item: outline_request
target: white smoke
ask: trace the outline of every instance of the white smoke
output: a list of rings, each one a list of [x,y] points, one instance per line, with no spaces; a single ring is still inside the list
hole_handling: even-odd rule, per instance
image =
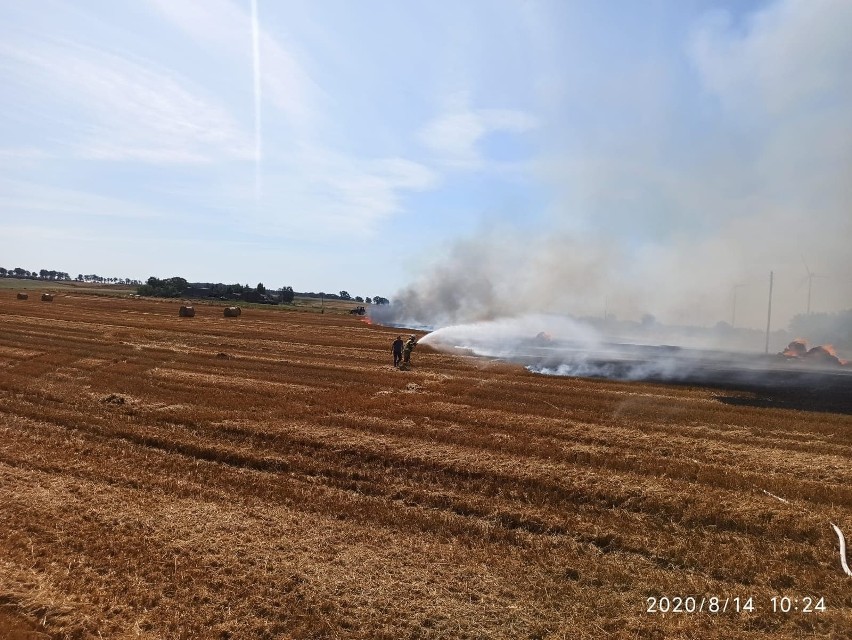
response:
[[[724,385],[736,384],[769,388],[797,385],[801,388],[816,388],[826,383],[819,375],[830,374],[834,383],[846,384],[852,380],[852,372],[831,363],[813,360],[805,362],[784,358],[774,353],[765,355],[717,349],[644,344],[626,337],[607,337],[595,327],[568,317],[550,314],[527,314],[515,317],[446,326],[430,333],[420,339],[420,343],[438,350],[459,355],[472,355],[506,361],[525,366],[531,372],[548,375],[579,377],[598,377],[629,381],[644,380]]]
[[[689,106],[664,103],[670,93],[660,92],[658,118],[649,118],[650,126],[611,136],[605,118],[579,133],[541,117],[541,131],[554,142],[544,146],[538,174],[557,195],[535,229],[489,228],[444,250],[416,281],[394,297],[394,308],[384,310],[384,320],[437,326],[534,312],[602,317],[607,313],[638,321],[646,313],[670,325],[711,326],[736,317],[737,326],[765,329],[770,270],[775,272],[772,329],[785,327],[794,315],[805,311],[807,295],[803,258],[820,278],[814,280],[814,310],[830,312],[852,307],[851,182],[852,168],[852,38],[852,4],[843,0],[784,0],[767,5],[736,24],[721,14],[710,16],[691,32],[684,54],[695,85]],[[631,121],[631,103],[608,107]],[[703,129],[700,140],[687,132],[700,125]],[[582,145],[572,144],[581,135]]]

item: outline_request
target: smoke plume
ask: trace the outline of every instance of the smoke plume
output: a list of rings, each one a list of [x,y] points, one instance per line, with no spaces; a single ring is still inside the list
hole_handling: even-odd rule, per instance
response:
[[[721,13],[709,16],[690,33],[683,54],[688,81],[672,71],[665,82],[671,91],[659,91],[650,124],[612,137],[602,121],[581,132],[544,117],[536,176],[552,195],[551,205],[537,217],[535,228],[518,225],[489,228],[436,251],[437,259],[397,296],[382,321],[439,326],[535,313],[639,319],[647,313],[671,325],[712,326],[720,321],[757,329],[765,329],[770,270],[774,271],[773,328],[785,327],[793,316],[805,312],[808,291],[807,272],[815,273],[813,310],[831,312],[852,306],[852,216],[848,207],[852,197],[852,74],[848,70],[852,54],[852,4],[842,0],[783,0],[761,9],[735,25]],[[616,114],[635,119],[635,109],[650,109],[638,98],[618,105]],[[689,105],[680,105],[685,82],[697,84]]]

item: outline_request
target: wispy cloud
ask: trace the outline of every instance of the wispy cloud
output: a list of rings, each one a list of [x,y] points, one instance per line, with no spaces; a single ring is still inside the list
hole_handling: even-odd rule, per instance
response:
[[[149,0],[150,4],[167,20],[201,45],[218,54],[226,53],[245,60],[246,69],[245,82],[246,93],[251,91],[253,83],[252,72],[253,45],[251,16],[247,6],[242,6],[229,0],[210,0],[200,3],[189,0]],[[291,126],[304,128],[310,127],[316,120],[322,93],[318,85],[309,75],[293,53],[279,43],[277,39],[264,29],[261,22],[259,29],[258,53],[263,62],[262,74],[260,78],[263,93],[279,111],[287,117]]]
[[[256,206],[239,206],[251,197],[250,185],[246,181],[232,180],[207,190],[207,194],[195,194],[193,198],[203,198],[209,207],[225,214],[239,210],[235,222],[247,230],[285,236],[304,235],[329,239],[354,236],[365,238],[376,232],[381,224],[405,209],[407,195],[436,187],[441,177],[425,165],[401,158],[362,159],[313,146],[302,148],[288,160],[279,161],[274,170],[267,171],[262,199]]]
[[[262,196],[250,207],[237,207],[252,197],[242,180],[221,185],[222,197],[207,198],[218,208],[241,209],[238,219],[241,224],[282,234],[304,233],[319,226],[325,236],[370,235],[380,222],[403,211],[406,193],[434,188],[441,178],[423,163],[395,156],[364,157],[356,152],[339,150],[339,141],[331,138],[319,123],[332,116],[327,113],[328,99],[319,82],[310,76],[296,44],[288,41],[286,46],[265,29],[262,18],[259,25],[259,57],[263,61],[260,79],[263,99],[271,111],[264,114],[264,128],[270,128],[270,139],[264,147]],[[251,91],[252,47],[252,25],[248,5],[242,6],[226,0],[212,0],[203,4],[182,0],[150,0],[151,5],[172,24],[214,55],[227,56],[245,63],[247,93]],[[276,132],[278,144],[272,142]]]
[[[521,134],[533,130],[537,125],[536,119],[530,114],[519,110],[503,109],[483,109],[453,108],[437,117],[426,125],[419,134],[420,141],[435,154],[439,162],[449,168],[470,170],[482,168],[487,160],[478,145],[488,135],[495,132],[504,132]]]
[[[0,213],[7,219],[20,219],[37,215],[41,220],[45,215],[55,220],[65,218],[79,220],[89,217],[133,218],[147,219],[164,217],[162,212],[150,207],[118,198],[108,197],[79,190],[53,187],[40,183],[9,179],[0,179]]]
[[[0,148],[0,168],[17,171],[29,168],[35,168],[45,161],[55,157],[54,154],[40,148],[31,146],[26,146],[22,147],[12,147]]]
[[[148,62],[63,41],[35,40],[0,43],[0,54],[19,77],[26,77],[29,84],[42,86],[50,91],[54,100],[61,100],[67,110],[72,105],[87,116],[75,128],[64,133],[73,138],[72,147],[83,157],[99,159],[133,160],[156,163],[196,163],[224,157],[243,159],[252,155],[250,141],[224,108],[217,105],[188,80]]]

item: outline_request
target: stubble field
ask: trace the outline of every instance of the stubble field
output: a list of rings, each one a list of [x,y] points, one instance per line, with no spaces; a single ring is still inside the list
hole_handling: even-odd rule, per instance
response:
[[[196,318],[177,318],[178,303],[60,293],[52,303],[16,300],[12,289],[0,292],[0,637],[27,638],[847,638],[852,636],[852,578],[843,575],[832,522],[852,534],[852,417],[839,413],[766,408],[722,401],[731,391],[537,376],[512,365],[418,349],[411,372],[391,367],[390,343],[398,331],[366,324],[347,315],[252,309],[235,319],[222,317],[221,307],[198,305]],[[689,596],[703,613],[648,613],[649,598]],[[773,612],[772,597],[790,596],[790,613]],[[824,611],[802,612],[806,598],[824,598]],[[710,613],[714,595],[728,610]]]

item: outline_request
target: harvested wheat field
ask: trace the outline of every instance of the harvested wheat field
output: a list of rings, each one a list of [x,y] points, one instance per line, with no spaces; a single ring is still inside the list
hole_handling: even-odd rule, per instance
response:
[[[178,318],[179,303],[58,294],[53,304],[14,302],[11,289],[0,296],[0,637],[33,638],[852,638],[852,579],[842,572],[838,539],[829,523],[852,535],[852,419],[849,414],[760,407],[722,401],[731,391],[537,376],[517,366],[417,349],[409,372],[393,369],[390,344],[398,331],[366,324],[352,316],[248,309],[236,324],[219,307],[196,304],[195,318]]]

